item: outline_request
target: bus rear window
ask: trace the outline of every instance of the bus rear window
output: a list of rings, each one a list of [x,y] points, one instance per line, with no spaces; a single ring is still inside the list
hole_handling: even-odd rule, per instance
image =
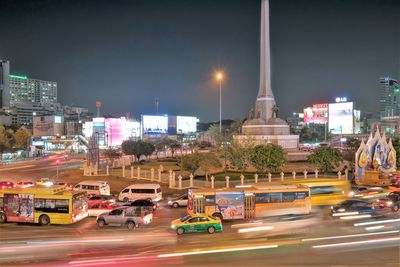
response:
[[[214,206],[215,204],[215,195],[206,195],[205,198],[205,205],[208,206]]]

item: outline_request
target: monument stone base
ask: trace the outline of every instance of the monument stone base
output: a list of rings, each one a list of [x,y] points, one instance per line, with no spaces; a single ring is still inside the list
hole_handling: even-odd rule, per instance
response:
[[[274,144],[280,145],[283,149],[288,150],[298,150],[299,142],[299,136],[297,135],[234,135],[233,137],[234,141],[239,143],[240,144],[245,144],[249,142],[253,143],[254,145],[265,144],[271,143]]]

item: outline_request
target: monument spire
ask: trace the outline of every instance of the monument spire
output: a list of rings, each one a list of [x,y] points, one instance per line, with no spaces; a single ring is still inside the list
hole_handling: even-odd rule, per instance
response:
[[[270,51],[270,38],[269,15],[269,0],[261,0],[261,11],[260,44],[260,72],[259,91],[257,96],[255,112],[254,116],[262,119],[267,123],[269,119],[273,117],[273,109],[275,105],[275,101],[271,86],[271,74]]]

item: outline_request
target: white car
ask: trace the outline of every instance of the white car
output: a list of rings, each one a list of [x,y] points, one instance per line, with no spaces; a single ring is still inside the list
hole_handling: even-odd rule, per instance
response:
[[[168,201],[168,205],[171,207],[177,208],[180,207],[186,207],[188,204],[188,197],[187,193],[176,198],[171,199]]]
[[[118,196],[118,200],[123,202],[134,201],[140,199],[146,199],[151,200],[157,202],[161,200],[162,200],[162,195],[161,188],[159,184],[132,184],[121,191]]]

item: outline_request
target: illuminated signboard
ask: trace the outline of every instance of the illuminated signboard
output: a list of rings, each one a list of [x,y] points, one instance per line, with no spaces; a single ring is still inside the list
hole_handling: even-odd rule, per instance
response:
[[[146,115],[142,115],[142,124],[143,134],[153,135],[162,134],[167,134],[168,132],[168,115],[160,116]]]
[[[62,123],[62,116],[54,116],[54,123]]]
[[[104,117],[95,117],[97,118],[93,118],[93,135],[95,135],[99,145],[104,145],[105,143],[105,121]]]
[[[125,116],[120,118],[109,118],[105,119],[105,129],[106,135],[107,145],[112,146],[118,146],[122,144],[122,143],[126,138],[126,128],[127,124]]]
[[[352,134],[354,126],[353,113],[353,102],[344,102],[342,103],[333,103],[329,104],[329,130],[334,134]]]
[[[324,124],[328,122],[328,103],[324,103],[320,104],[314,104],[312,107],[308,107],[304,109],[304,123],[311,123]]]
[[[177,116],[177,133],[193,133],[197,131],[197,124],[198,120],[196,117],[184,116]]]

